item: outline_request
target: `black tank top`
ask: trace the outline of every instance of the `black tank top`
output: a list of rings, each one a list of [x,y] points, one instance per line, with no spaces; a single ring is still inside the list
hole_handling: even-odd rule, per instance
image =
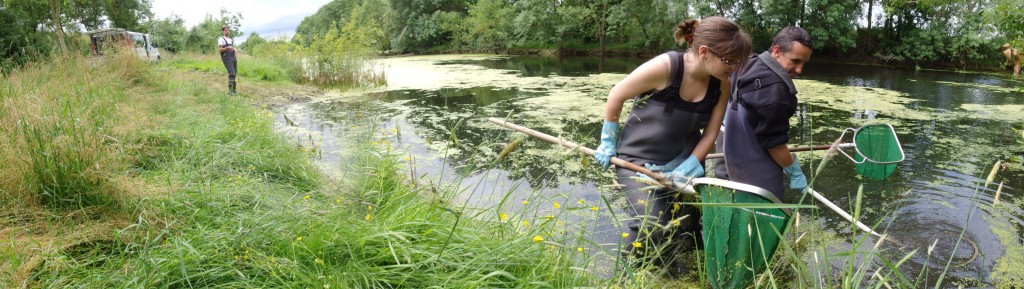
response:
[[[672,51],[668,53],[671,61],[671,82],[669,86],[659,91],[649,91],[634,98],[635,102],[623,126],[617,150],[620,158],[638,164],[649,163],[660,165],[668,162],[680,154],[692,152],[701,137],[701,129],[705,128],[721,95],[719,79],[711,77],[707,92],[702,100],[695,102],[684,101],[680,96],[684,66],[683,52]]]

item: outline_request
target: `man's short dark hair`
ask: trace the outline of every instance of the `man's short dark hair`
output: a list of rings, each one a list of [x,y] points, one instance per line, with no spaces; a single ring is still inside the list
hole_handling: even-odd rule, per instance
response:
[[[782,52],[789,52],[792,48],[792,43],[795,41],[809,48],[813,48],[811,45],[811,37],[804,29],[794,26],[789,26],[782,29],[773,40],[773,46],[779,46]]]
[[[230,28],[230,26],[222,26],[221,32],[222,31],[231,29]]]

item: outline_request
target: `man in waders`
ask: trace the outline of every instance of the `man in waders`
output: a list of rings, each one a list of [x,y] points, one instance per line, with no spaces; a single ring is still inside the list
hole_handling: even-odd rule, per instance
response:
[[[788,147],[789,118],[794,115],[797,107],[797,91],[791,79],[802,73],[803,67],[811,55],[811,40],[807,31],[791,25],[780,31],[774,39],[770,50],[750,58],[747,65],[732,76],[733,88],[727,110],[722,141],[718,143],[726,155],[724,170],[716,164],[716,177],[756,186],[769,191],[782,200],[784,190],[783,175],[789,178],[789,189],[804,189],[808,184],[795,155],[791,154]]]
[[[1009,43],[1001,45],[1002,53],[1007,60],[1009,64],[1013,66],[1013,77],[1018,78],[1020,73],[1022,61],[1024,61],[1024,55],[1021,55],[1019,49],[1011,48]]]
[[[219,38],[218,43],[218,49],[223,62],[228,74],[228,87],[230,95],[235,95],[236,91],[236,78],[237,66],[236,51],[233,40],[230,36],[230,26],[222,26],[222,37]]]

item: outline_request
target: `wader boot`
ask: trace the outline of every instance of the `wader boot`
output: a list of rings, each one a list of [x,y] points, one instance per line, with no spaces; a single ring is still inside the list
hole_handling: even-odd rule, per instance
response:
[[[236,93],[236,82],[234,81],[229,81],[228,86],[229,91],[229,95],[234,96]]]

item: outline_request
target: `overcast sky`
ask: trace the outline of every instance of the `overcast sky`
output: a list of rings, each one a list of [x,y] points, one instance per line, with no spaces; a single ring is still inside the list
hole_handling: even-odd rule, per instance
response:
[[[231,13],[241,13],[243,17],[240,30],[246,34],[235,39],[240,42],[256,31],[261,37],[266,38],[284,36],[291,37],[299,24],[304,18],[315,13],[321,7],[332,0],[199,0],[152,0],[152,10],[156,18],[166,18],[173,14],[177,15],[184,19],[186,28],[191,28],[203,20],[207,14],[219,17],[221,8],[225,8]],[[211,33],[219,33],[215,31]]]

